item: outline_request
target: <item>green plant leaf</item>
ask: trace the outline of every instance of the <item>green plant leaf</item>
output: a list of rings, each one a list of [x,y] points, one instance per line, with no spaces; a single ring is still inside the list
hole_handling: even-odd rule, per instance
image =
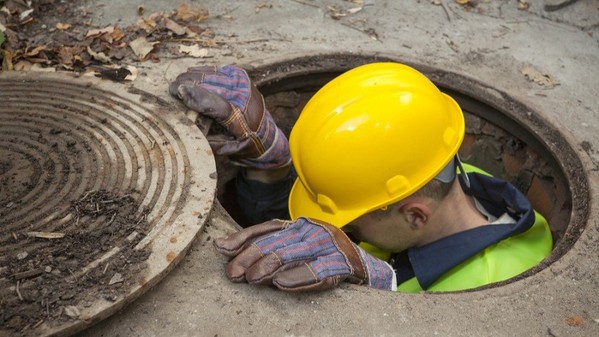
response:
[[[5,40],[5,37],[4,32],[0,31],[0,47],[1,47]]]

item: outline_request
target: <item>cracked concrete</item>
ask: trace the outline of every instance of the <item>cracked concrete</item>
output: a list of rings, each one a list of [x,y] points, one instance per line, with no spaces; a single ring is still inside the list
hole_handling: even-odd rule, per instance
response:
[[[236,63],[251,69],[260,69],[276,63],[301,57],[334,54],[366,55],[370,57],[385,57],[423,67],[431,67],[476,80],[523,103],[562,133],[580,159],[588,178],[590,190],[585,207],[589,218],[580,237],[568,252],[546,268],[525,279],[500,287],[459,294],[393,294],[347,284],[331,292],[316,294],[288,294],[265,288],[227,282],[223,273],[225,259],[214,252],[210,240],[234,230],[235,226],[218,207],[212,213],[209,225],[180,264],[154,288],[114,315],[82,332],[80,336],[214,336],[261,335],[267,336],[398,335],[498,336],[509,335],[554,336],[599,336],[599,247],[599,182],[598,117],[599,113],[597,73],[599,69],[599,4],[594,0],[581,0],[560,10],[545,13],[542,0],[529,1],[529,10],[518,10],[518,1],[480,1],[476,7],[468,9],[448,0],[440,7],[424,0],[388,1],[378,0],[357,13],[335,21],[326,12],[327,4],[335,4],[341,8],[356,7],[350,1],[266,1],[272,8],[257,9],[264,1],[191,1],[216,13],[232,16],[209,19],[204,24],[215,31],[219,46],[210,50],[208,59],[175,58],[163,57],[161,63],[136,63],[142,74],[132,85],[174,103],[167,90],[168,82],[191,65]],[[144,4],[147,13],[173,10],[178,2],[153,0],[102,1],[82,1],[98,26],[113,24],[127,25],[135,23],[137,5]],[[528,64],[556,79],[559,85],[549,89],[527,80],[519,70]],[[378,34],[378,41],[369,37],[370,28]]]

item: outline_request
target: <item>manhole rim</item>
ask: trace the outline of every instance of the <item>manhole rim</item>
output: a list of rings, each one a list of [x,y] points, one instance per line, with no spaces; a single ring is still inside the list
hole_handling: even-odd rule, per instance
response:
[[[589,174],[573,140],[573,136],[561,130],[530,103],[517,99],[512,95],[481,80],[443,68],[405,60],[399,56],[387,54],[366,54],[332,53],[331,54],[297,55],[269,60],[262,60],[258,63],[248,65],[248,72],[265,96],[290,89],[277,87],[276,84],[298,78],[307,78],[312,85],[319,83],[328,74],[338,74],[344,71],[366,63],[387,61],[407,64],[421,71],[442,89],[448,89],[476,100],[498,111],[506,118],[521,125],[545,150],[549,151],[557,164],[572,201],[570,218],[562,239],[555,245],[551,255],[526,272],[507,280],[491,284],[472,290],[476,292],[526,280],[537,283],[542,280],[533,276],[553,265],[575,247],[589,223],[592,210],[589,203],[591,192]],[[272,92],[263,88],[276,87]]]

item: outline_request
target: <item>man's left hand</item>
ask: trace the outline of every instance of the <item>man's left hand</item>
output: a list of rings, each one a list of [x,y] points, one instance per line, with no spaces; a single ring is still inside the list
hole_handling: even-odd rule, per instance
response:
[[[241,230],[225,238],[217,239],[213,242],[218,252],[234,258],[226,266],[226,276],[235,283],[246,281],[251,284],[260,284],[273,285],[282,290],[289,291],[306,291],[331,289],[343,281],[360,284],[366,284],[374,288],[395,290],[395,273],[389,264],[370,255],[352,242],[341,230],[327,223],[305,218],[292,221],[273,220]]]

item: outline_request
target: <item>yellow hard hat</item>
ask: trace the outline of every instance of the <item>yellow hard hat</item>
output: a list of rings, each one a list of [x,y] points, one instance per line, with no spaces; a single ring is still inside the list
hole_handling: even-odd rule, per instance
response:
[[[289,209],[292,220],[304,216],[326,221],[338,227],[342,227],[363,214],[387,206],[408,196],[430,181],[454,158],[464,137],[465,127],[463,114],[457,103],[450,97],[442,92],[420,72],[406,65],[395,63],[371,63],[348,71],[329,82],[312,97],[303,110],[293,128],[290,137],[290,151],[298,177],[293,186],[289,200]]]

